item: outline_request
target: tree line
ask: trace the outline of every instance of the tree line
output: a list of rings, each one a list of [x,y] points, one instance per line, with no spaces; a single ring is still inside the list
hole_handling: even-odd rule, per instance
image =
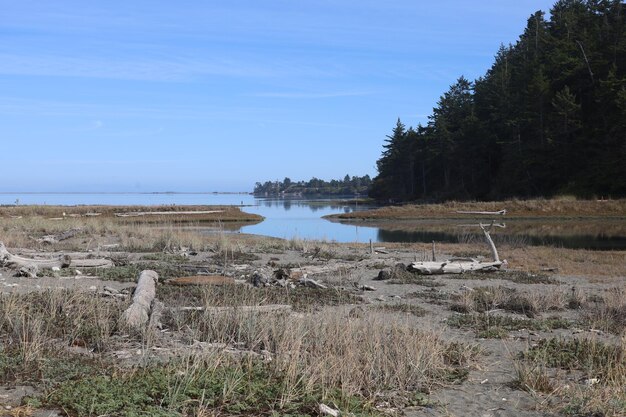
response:
[[[584,197],[624,197],[626,191],[626,3],[610,0],[561,0],[553,5],[548,19],[541,10],[531,15],[523,33],[514,45],[501,46],[490,69],[484,75],[473,82],[462,76],[442,95],[425,125],[407,128],[399,119],[385,142],[383,152],[377,163],[378,174],[373,181],[370,196],[379,200],[395,200],[492,199],[510,197],[531,197],[569,194]]]
[[[274,196],[283,195],[343,195],[350,196],[358,194],[367,195],[373,180],[367,175],[361,177],[346,175],[343,180],[334,180],[326,181],[314,177],[308,181],[299,181],[295,182],[287,177],[281,181],[267,181],[263,183],[256,182],[253,193],[256,195],[270,195]]]

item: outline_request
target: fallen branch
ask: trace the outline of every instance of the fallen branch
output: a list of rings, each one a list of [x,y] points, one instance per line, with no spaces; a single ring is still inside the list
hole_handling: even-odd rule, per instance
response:
[[[158,281],[158,275],[155,271],[149,270],[145,270],[140,273],[135,291],[133,297],[133,301],[131,305],[122,315],[122,319],[125,324],[132,328],[139,329],[149,322],[152,305],[156,295],[156,284]]]
[[[480,223],[480,228],[482,229],[486,239],[491,251],[494,262],[500,262],[500,261],[496,246],[490,236],[490,231],[493,226],[494,223],[492,222],[488,229],[484,229],[486,228],[481,224]]]

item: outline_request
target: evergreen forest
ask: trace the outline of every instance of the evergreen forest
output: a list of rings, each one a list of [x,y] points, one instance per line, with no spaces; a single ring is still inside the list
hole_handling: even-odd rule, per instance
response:
[[[267,181],[263,183],[259,182],[255,184],[253,194],[258,195],[278,196],[291,195],[326,195],[343,196],[366,195],[372,184],[371,178],[367,175],[362,177],[346,175],[343,180],[334,180],[326,181],[314,177],[308,181],[293,181],[288,177],[281,181]]]
[[[378,174],[371,185],[370,196],[381,201],[468,199],[482,200],[515,197],[548,197],[565,194],[579,197],[612,198],[626,196],[626,3],[612,0],[561,0],[554,4],[548,16],[539,11],[531,15],[524,30],[516,44],[500,47],[489,70],[477,80],[471,81],[462,76],[441,96],[425,125],[406,127],[399,119],[385,142],[383,152],[377,163]]]

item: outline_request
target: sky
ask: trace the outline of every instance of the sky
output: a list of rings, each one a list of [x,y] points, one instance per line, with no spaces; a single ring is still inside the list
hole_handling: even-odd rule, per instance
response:
[[[1,192],[56,192],[251,191],[255,182],[289,178],[296,180],[344,178],[345,174],[374,176],[384,141],[399,117],[407,127],[425,123],[438,99],[459,76],[474,79],[486,73],[500,45],[516,42],[530,15],[537,10],[549,11],[554,1],[540,0],[415,0],[399,1],[340,0],[128,1],[59,1],[0,0],[0,96]]]

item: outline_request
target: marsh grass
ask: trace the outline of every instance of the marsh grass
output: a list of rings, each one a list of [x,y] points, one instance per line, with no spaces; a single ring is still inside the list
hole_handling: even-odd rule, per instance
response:
[[[600,216],[613,217],[623,217],[626,212],[626,199],[600,201],[592,200],[550,199],[520,200],[516,199],[496,202],[462,202],[452,201],[440,204],[410,204],[399,206],[388,206],[372,210],[340,214],[332,217],[343,219],[396,219],[468,218],[468,215],[457,214],[457,211],[496,211],[507,208],[506,218],[554,217],[558,218],[573,217],[596,217]]]
[[[499,309],[512,313],[523,314],[530,318],[534,317],[543,312],[564,310],[568,308],[574,309],[581,307],[583,301],[582,294],[577,289],[567,289],[563,287],[551,287],[542,291],[536,290],[525,291],[499,286],[497,287],[477,287],[470,291],[466,291],[460,294],[452,296],[451,310],[462,313],[477,312],[481,313]]]
[[[504,338],[508,337],[510,331],[527,330],[541,330],[566,329],[572,326],[573,322],[555,316],[544,319],[523,319],[501,315],[483,314],[459,314],[451,316],[447,320],[447,324],[452,327],[474,330],[478,338]]]
[[[599,296],[591,297],[587,297],[586,307],[582,313],[582,322],[590,327],[620,335],[626,333],[626,289],[617,287]]]
[[[626,339],[622,338],[617,344],[608,344],[592,339],[566,339],[552,338],[540,342],[519,355],[516,362],[517,378],[514,383],[522,389],[544,392],[560,397],[563,411],[567,414],[580,415],[623,416],[626,412]],[[582,384],[567,384],[550,375],[547,368],[560,369],[569,372],[576,371],[582,373]]]
[[[399,313],[409,314],[414,316],[421,317],[426,314],[426,310],[417,305],[413,304],[403,303],[396,303],[392,304],[385,304],[375,305],[374,309],[382,312]]]
[[[2,331],[0,362],[3,383],[31,380],[34,385],[45,387],[45,395],[39,399],[42,403],[63,408],[77,415],[135,415],[141,410],[149,410],[151,415],[193,415],[211,409],[226,415],[312,414],[320,401],[332,401],[343,410],[365,415],[376,414],[368,404],[382,392],[428,392],[433,386],[462,380],[477,353],[465,344],[448,344],[437,332],[419,330],[405,313],[367,311],[360,317],[352,317],[344,310],[318,306],[328,301],[319,292],[306,290],[304,298],[309,307],[315,304],[320,308],[314,313],[302,307],[302,312],[294,315],[253,313],[235,308],[224,314],[214,314],[207,311],[192,314],[169,309],[163,319],[169,331],[176,335],[181,348],[194,341],[205,341],[217,347],[175,359],[151,361],[149,355],[135,369],[103,359],[123,343],[126,348],[150,351],[151,347],[168,350],[161,337],[134,332],[119,326],[118,318],[129,302],[100,298],[93,294],[71,291],[52,291],[22,295],[7,295],[0,298],[0,327]],[[275,302],[295,301],[295,293],[275,293],[234,287],[218,287],[197,294],[197,300],[207,305],[251,305]],[[66,348],[83,347],[91,352],[90,359],[68,354]],[[175,295],[159,292],[159,296],[168,305],[184,294]],[[75,378],[66,378],[51,371],[50,366],[68,370],[66,375],[81,375]],[[189,298],[178,300],[186,304]]]

